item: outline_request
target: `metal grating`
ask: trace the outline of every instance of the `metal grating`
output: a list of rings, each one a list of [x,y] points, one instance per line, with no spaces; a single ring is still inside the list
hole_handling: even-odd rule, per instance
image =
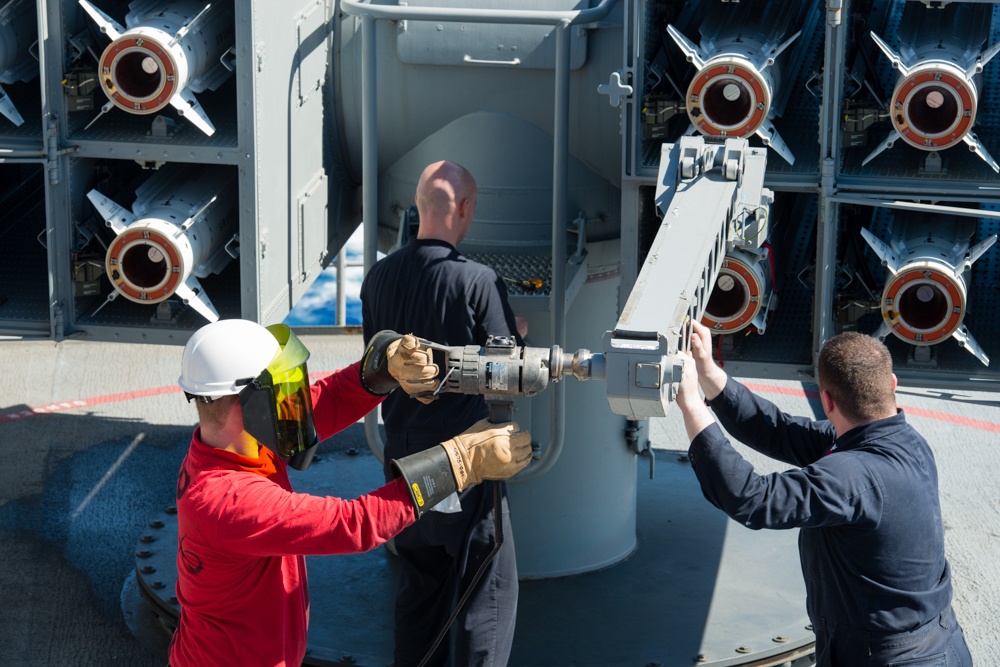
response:
[[[3,85],[3,89],[25,122],[21,126],[16,126],[5,117],[0,115],[0,145],[7,139],[20,140],[27,138],[38,140],[42,132],[42,115],[39,83],[36,79],[27,83],[17,82]]]
[[[45,231],[45,212],[44,173],[40,166],[12,166],[0,165],[0,183],[10,186],[0,192],[0,210],[4,211],[0,228],[0,330],[19,327],[18,323],[31,323],[41,325],[47,335],[49,324],[49,290],[47,266],[47,250],[37,237]]]
[[[548,297],[551,291],[551,256],[477,253],[464,253],[469,259],[493,268],[499,276],[503,278],[510,296]],[[518,284],[523,280],[534,279],[541,278],[543,282],[542,287],[536,290],[525,289]]]

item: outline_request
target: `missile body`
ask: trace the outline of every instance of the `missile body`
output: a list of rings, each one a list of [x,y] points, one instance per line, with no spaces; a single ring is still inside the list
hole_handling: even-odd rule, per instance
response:
[[[731,250],[726,255],[702,316],[702,323],[716,334],[728,334],[737,332],[752,326],[760,335],[765,332],[769,313],[773,306],[774,285],[771,277],[770,254],[766,246],[756,253],[743,250]]]
[[[105,222],[117,235],[108,248],[105,265],[106,272],[117,294],[137,303],[154,304],[176,295],[210,321],[218,320],[219,315],[197,280],[219,271],[238,254],[237,191],[236,175],[230,170],[188,166],[165,165],[136,190],[136,198],[130,211],[94,189],[86,195]]]
[[[16,126],[22,125],[24,120],[1,85],[31,80],[39,75],[38,61],[31,53],[31,46],[37,42],[37,31],[35,1],[31,0],[11,0],[0,8],[0,113]]]
[[[778,58],[801,34],[802,23],[811,15],[802,2],[743,2],[723,5],[710,12],[700,27],[701,39],[697,46],[671,24],[667,28],[668,33],[697,71],[687,90],[685,104],[692,125],[698,132],[709,137],[744,137],[755,134],[790,164],[795,158],[773,125],[772,119],[778,115],[787,96],[780,93],[783,66]]]
[[[890,332],[902,340],[917,346],[934,345],[953,337],[986,366],[990,360],[962,322],[966,314],[969,272],[973,263],[995,243],[997,236],[992,235],[970,248],[970,243],[976,229],[975,219],[962,218],[948,224],[906,215],[897,217],[891,241],[887,244],[863,227],[861,233],[889,272],[881,299],[882,326],[877,336],[883,338]]]
[[[872,31],[872,38],[899,73],[889,104],[892,129],[889,135],[862,163],[867,163],[900,140],[923,151],[939,151],[964,143],[999,173],[1000,166],[983,145],[973,131],[980,98],[981,71],[1000,48],[1000,42],[985,49],[991,23],[992,4],[950,3],[941,9],[928,9],[920,3],[906,3],[900,25],[898,52]]]
[[[129,5],[130,10],[125,18],[127,30],[86,0],[79,0],[80,4],[98,25],[112,40],[99,59],[99,71],[102,88],[112,104],[132,114],[152,114],[170,105],[209,136],[216,130],[193,94],[218,87],[232,74],[232,63],[225,58],[233,45],[235,33],[232,3],[222,0],[206,4],[193,0],[137,0]]]

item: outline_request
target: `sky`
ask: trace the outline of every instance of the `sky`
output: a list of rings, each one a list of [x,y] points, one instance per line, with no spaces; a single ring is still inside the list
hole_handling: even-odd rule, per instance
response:
[[[296,304],[283,321],[290,326],[331,326],[339,324],[336,320],[336,268],[334,262],[317,277],[309,290]],[[361,326],[361,307],[359,295],[363,277],[363,266],[345,268],[347,279],[345,284],[346,302],[346,325]],[[363,257],[363,225],[360,225],[345,246],[347,262],[361,261]],[[384,253],[378,252],[378,258],[384,257]]]

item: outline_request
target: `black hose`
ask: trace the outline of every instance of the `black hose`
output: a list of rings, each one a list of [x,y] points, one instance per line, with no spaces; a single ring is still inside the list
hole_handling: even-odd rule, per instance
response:
[[[500,481],[493,481],[495,546],[487,556],[457,603],[447,621],[436,637],[432,645],[418,665],[418,667],[424,667],[447,634],[455,620],[482,577],[485,571],[501,547],[503,542],[501,494],[500,493]]]

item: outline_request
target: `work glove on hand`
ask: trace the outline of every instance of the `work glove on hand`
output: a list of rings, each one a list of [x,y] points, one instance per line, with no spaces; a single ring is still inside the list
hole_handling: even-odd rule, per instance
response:
[[[437,396],[433,393],[437,388],[439,383],[436,378],[439,372],[438,366],[434,363],[432,350],[426,345],[422,345],[418,339],[410,333],[389,345],[386,352],[388,359],[388,369],[390,374],[408,394],[425,404],[432,402]]]
[[[494,424],[485,419],[478,422],[461,434],[441,443],[448,456],[459,491],[487,479],[501,480],[510,478],[525,467],[531,459],[532,453],[530,432],[521,429],[515,422]]]

